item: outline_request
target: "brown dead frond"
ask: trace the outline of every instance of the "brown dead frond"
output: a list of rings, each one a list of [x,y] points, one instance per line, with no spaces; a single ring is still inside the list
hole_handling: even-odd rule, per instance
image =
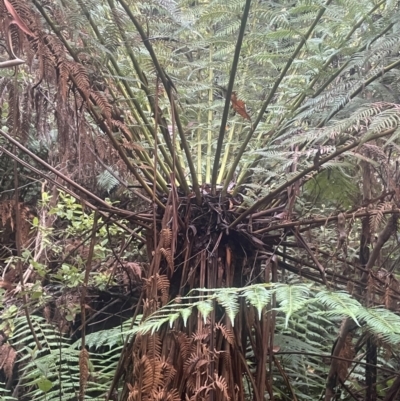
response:
[[[349,333],[346,338],[344,347],[341,350],[338,356],[341,358],[348,359],[346,360],[340,360],[338,363],[338,374],[340,379],[344,382],[346,379],[348,374],[348,370],[352,363],[355,354],[354,349],[352,342],[352,337]]]
[[[127,149],[134,151],[144,151],[143,147],[139,144],[135,142],[133,142],[130,138],[129,140],[125,137],[129,137],[132,135],[131,134],[128,128],[123,122],[116,120],[112,120],[112,123],[113,127],[119,129],[123,132],[125,136],[122,141],[123,146]]]
[[[8,226],[13,232],[18,225],[20,231],[22,243],[26,243],[29,237],[30,229],[30,224],[28,220],[30,216],[29,208],[22,203],[23,202],[18,202],[17,206],[15,200],[7,200],[0,203],[0,218],[1,226],[5,227]],[[19,210],[21,220],[17,226],[16,222],[16,206]]]
[[[149,395],[153,392],[157,390],[160,385],[161,387],[163,383],[162,368],[162,364],[160,360],[152,359],[149,358],[145,355],[143,355],[139,363],[140,365],[140,370],[142,375],[141,388],[142,395]]]
[[[376,284],[379,288],[383,290],[383,294],[380,298],[379,302],[385,305],[386,308],[395,311],[398,307],[398,300],[396,294],[398,294],[400,287],[399,281],[397,279],[393,274],[383,269],[381,269],[373,275],[377,277]]]
[[[340,249],[343,248],[345,254],[347,254],[346,244],[347,238],[346,225],[346,221],[344,213],[339,213],[337,217],[337,223],[338,239],[336,252],[339,252]]]
[[[157,275],[157,288],[161,293],[161,299],[162,305],[166,305],[168,303],[169,297],[169,290],[170,282],[167,276],[163,275]]]
[[[158,273],[145,280],[145,284],[146,292],[148,298],[153,298],[157,294],[157,300],[161,301],[161,305],[167,304],[169,299],[169,289],[170,283],[168,277],[165,275],[159,275]]]
[[[141,265],[137,264],[139,263],[131,262],[127,262],[123,265],[127,268],[136,276],[140,278],[141,278],[142,274],[142,270]]]
[[[166,260],[170,271],[171,276],[172,275],[174,270],[174,262],[172,252],[170,248],[166,249],[164,248],[160,248],[160,251],[163,256]]]
[[[228,390],[228,386],[225,378],[215,374],[214,378],[213,387],[214,389],[219,391],[222,393],[223,397],[223,399],[228,401],[231,399],[230,398]]]
[[[179,331],[178,332],[174,332],[174,337],[177,344],[179,348],[179,353],[182,359],[185,360],[188,358],[191,352],[191,348],[193,341],[186,333]]]
[[[13,213],[15,201],[6,201],[1,203],[0,204],[0,215],[2,223],[3,227],[4,226],[9,222],[11,227],[12,231],[14,228],[14,224]]]
[[[129,391],[128,397],[127,401],[134,401],[138,400],[139,396],[139,391],[137,387],[136,386],[134,387],[129,383],[127,383],[127,384]]]
[[[179,393],[177,389],[168,390],[164,389],[157,389],[159,390],[153,392],[149,401],[180,401],[181,399],[179,395]]]
[[[184,370],[185,376],[190,376],[196,373],[203,372],[205,372],[209,364],[209,360],[207,356],[200,354],[192,353],[189,359],[185,362],[184,366]]]
[[[13,377],[12,376],[12,374],[17,354],[16,350],[10,345],[8,343],[4,343],[4,344],[0,346],[0,370],[2,369],[3,370],[6,377],[7,378]]]
[[[227,367],[231,366],[232,362],[231,354],[229,350],[227,351],[219,351],[219,356],[222,360],[226,367]]]
[[[371,232],[374,233],[378,231],[380,226],[381,226],[382,222],[384,222],[384,212],[390,210],[394,207],[393,203],[389,202],[381,202],[377,207],[374,211],[373,209],[374,214],[370,217],[370,222]]]
[[[82,65],[78,63],[71,63],[70,68],[70,74],[74,80],[76,85],[77,85],[77,89],[79,89],[85,98],[89,98],[90,92],[90,83],[88,75],[86,68]]]
[[[79,360],[80,380],[80,391],[82,395],[86,386],[89,376],[89,353],[86,348],[85,348],[80,351]]]
[[[106,119],[107,120],[111,120],[111,117],[112,107],[108,101],[107,97],[105,96],[104,92],[95,91],[91,91],[91,96],[94,100],[95,101],[97,106],[99,107],[101,112]]]
[[[177,389],[173,389],[169,391],[168,390],[167,398],[164,400],[169,401],[180,401],[181,399],[181,398]]]
[[[162,345],[160,336],[157,334],[147,335],[147,346],[146,355],[151,359],[155,360],[160,358],[161,352],[161,347]]]
[[[193,340],[196,341],[207,341],[210,335],[210,329],[207,327],[200,329],[193,333],[192,336]]]
[[[215,327],[215,329],[220,330],[223,336],[229,344],[233,346],[235,343],[235,338],[234,334],[232,330],[227,328],[224,324],[216,324]]]
[[[166,229],[162,229],[160,233],[160,246],[167,249],[170,248],[172,240],[172,230],[168,228],[164,228]]]
[[[165,357],[161,357],[162,370],[164,386],[168,386],[173,380],[176,374],[176,370],[173,365],[172,365],[167,361],[166,361]]]

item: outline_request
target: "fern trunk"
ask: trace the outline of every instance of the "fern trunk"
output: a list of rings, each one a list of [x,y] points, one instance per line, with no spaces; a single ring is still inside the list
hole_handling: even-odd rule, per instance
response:
[[[161,399],[165,400],[200,399],[212,396],[214,400],[244,400],[253,397],[257,400],[264,400],[264,388],[273,397],[272,383],[265,367],[270,363],[268,350],[273,348],[274,315],[271,311],[271,305],[265,309],[260,319],[254,309],[243,301],[233,324],[225,312],[211,303],[207,320],[195,309],[186,322],[179,319],[170,327],[164,324],[157,334],[142,334],[135,337],[127,355],[129,362],[124,364],[125,387],[122,398],[132,400]],[[256,245],[248,234],[228,230],[227,226],[233,217],[229,215],[229,203],[235,199],[228,199],[223,203],[219,203],[219,196],[204,195],[201,207],[177,194],[176,205],[166,203],[165,212],[157,216],[157,248],[149,248],[150,266],[143,292],[143,320],[169,302],[179,302],[179,297],[196,288],[214,289],[218,294],[218,288],[243,287],[250,279],[253,283],[271,281],[276,276],[277,262],[262,263],[258,254],[272,248],[272,244],[264,244],[262,252],[260,243]],[[244,385],[243,377],[247,378],[250,387]],[[249,369],[249,357],[253,368]],[[251,351],[246,348],[251,343]]]

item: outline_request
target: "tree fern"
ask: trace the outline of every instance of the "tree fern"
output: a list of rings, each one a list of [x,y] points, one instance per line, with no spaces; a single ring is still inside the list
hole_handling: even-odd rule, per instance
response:
[[[397,260],[398,170],[398,31],[399,4],[392,1],[296,1],[228,2],[103,0],[99,2],[75,0],[51,4],[0,0],[0,23],[6,67],[11,53],[23,56],[28,68],[7,71],[0,90],[1,145],[0,157],[7,173],[1,179],[1,230],[12,234],[1,251],[24,264],[20,243],[14,240],[14,227],[20,226],[17,182],[21,172],[52,187],[55,204],[68,193],[77,199],[53,221],[58,230],[57,242],[63,250],[69,234],[83,241],[75,250],[83,247],[87,237],[78,227],[93,231],[90,209],[109,230],[91,241],[93,249],[104,251],[98,262],[66,251],[66,259],[47,243],[40,262],[43,276],[29,278],[40,290],[46,280],[58,279],[68,286],[61,269],[73,271],[78,279],[73,289],[97,283],[108,291],[119,272],[124,272],[118,295],[137,303],[133,313],[142,319],[140,324],[88,335],[84,350],[34,315],[34,329],[19,321],[13,344],[23,350],[19,380],[31,399],[65,397],[115,397],[112,393],[122,381],[120,399],[197,399],[211,392],[226,398],[319,398],[326,375],[325,399],[339,398],[333,391],[347,380],[356,387],[362,380],[360,366],[349,372],[349,360],[360,364],[364,356],[353,357],[355,335],[369,338],[359,347],[372,351],[376,340],[395,350],[398,338],[396,307],[397,281],[393,261]],[[136,188],[125,202],[109,204],[100,197],[98,189],[119,197],[118,184]],[[55,143],[38,158],[27,149],[27,134]],[[319,196],[320,183],[328,187],[331,181],[348,186],[337,197]],[[283,347],[289,336],[294,339],[289,358],[273,349],[281,335]],[[37,331],[43,350],[29,350],[22,336],[33,340]],[[319,355],[311,355],[310,347],[319,345],[330,366],[319,365]],[[33,221],[50,221],[46,209],[39,208]],[[96,306],[89,297],[80,301],[81,313]],[[332,329],[342,330],[331,357],[328,351],[334,340]],[[366,381],[370,380],[369,369],[378,363],[366,357]],[[11,266],[0,253],[1,266],[7,275]],[[37,235],[27,251],[36,254]],[[92,377],[88,377],[88,351],[92,365]],[[323,283],[332,289],[311,286],[310,282]],[[31,310],[24,291],[24,311]],[[27,169],[15,172],[16,162]],[[34,223],[33,235],[43,228]],[[128,261],[146,261],[139,267]],[[12,195],[17,209],[9,208]],[[372,232],[378,231],[375,245]]]

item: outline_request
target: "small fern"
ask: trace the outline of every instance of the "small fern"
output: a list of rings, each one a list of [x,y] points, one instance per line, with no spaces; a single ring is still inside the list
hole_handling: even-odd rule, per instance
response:
[[[43,348],[39,351],[36,347],[32,348],[34,341],[25,317],[17,317],[14,323],[16,328],[10,341],[13,346],[20,351],[18,361],[20,365],[21,383],[28,389],[23,398],[35,401],[55,401],[60,399],[65,400],[75,400],[79,390],[80,371],[79,359],[81,339],[72,344],[70,339],[59,333],[56,328],[46,322],[44,318],[36,315],[31,315],[31,319],[37,337]],[[89,374],[87,383],[85,400],[99,400],[99,394],[105,394],[112,382],[118,362],[131,323],[128,319],[122,326],[89,334],[85,337],[89,358]],[[4,400],[14,400],[14,398],[4,395]]]

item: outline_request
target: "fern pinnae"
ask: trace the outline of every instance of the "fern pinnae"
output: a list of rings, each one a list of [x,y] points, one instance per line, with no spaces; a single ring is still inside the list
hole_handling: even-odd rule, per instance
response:
[[[207,319],[210,314],[214,309],[212,301],[209,299],[205,299],[207,300],[201,301],[196,303],[196,307],[203,319],[204,324],[206,324],[207,320]]]
[[[395,342],[400,340],[400,332],[399,317],[394,313],[386,309],[380,308],[364,308],[360,307],[358,311],[357,315],[361,321],[365,322],[367,328],[375,334],[383,338],[384,340],[393,344]]]
[[[239,297],[236,290],[232,291],[225,291],[218,295],[216,299],[217,299],[218,303],[222,305],[224,307],[225,311],[227,313],[233,328],[234,324],[234,321],[236,316],[239,311],[239,303],[238,301]]]
[[[320,292],[315,295],[316,299],[328,308],[326,312],[327,315],[337,316],[341,315],[351,317],[359,327],[360,325],[357,319],[357,314],[361,307],[361,304],[347,293],[345,292],[335,291],[337,292]]]
[[[277,285],[276,290],[276,298],[279,305],[275,310],[281,311],[285,313],[285,327],[287,327],[289,320],[293,313],[304,307],[308,301],[307,296],[310,290],[309,286],[303,285],[298,285],[294,286],[288,285]]]
[[[259,319],[261,319],[261,314],[265,306],[267,306],[272,298],[273,290],[268,290],[262,285],[256,285],[254,286],[248,287],[244,289],[241,295],[246,299],[249,304],[255,307],[258,312]]]

